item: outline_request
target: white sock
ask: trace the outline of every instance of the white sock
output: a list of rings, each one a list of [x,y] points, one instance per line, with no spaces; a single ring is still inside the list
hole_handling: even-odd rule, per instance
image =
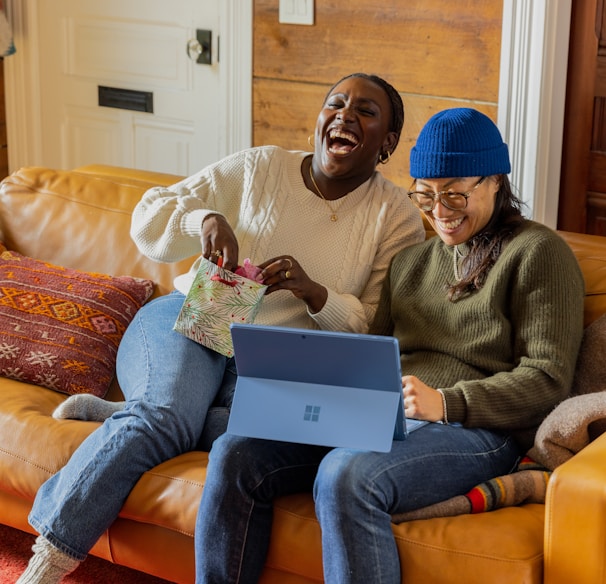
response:
[[[53,411],[52,417],[58,419],[73,419],[103,422],[114,413],[123,410],[126,402],[114,402],[103,399],[90,394],[77,394],[69,397]]]
[[[26,569],[15,584],[59,584],[64,577],[72,572],[77,568],[81,561],[71,557],[52,545],[47,539],[42,536],[38,536],[32,548],[34,554],[30,559]]]

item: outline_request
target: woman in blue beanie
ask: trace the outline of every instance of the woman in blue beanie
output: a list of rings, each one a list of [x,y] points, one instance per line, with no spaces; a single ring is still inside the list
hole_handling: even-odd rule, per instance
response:
[[[465,493],[478,484],[513,470],[532,443],[538,426],[551,409],[569,393],[582,333],[584,282],[572,251],[553,230],[522,217],[520,201],[513,195],[507,174],[511,171],[508,149],[492,120],[474,109],[461,108],[442,111],[428,121],[411,152],[411,174],[415,180],[408,196],[424,214],[438,236],[399,252],[391,263],[371,333],[396,336],[400,345],[405,415],[430,422],[409,434],[405,441],[394,441],[389,453],[290,444],[224,435],[213,444],[196,531],[197,583],[256,583],[263,569],[271,531],[273,498],[287,494],[313,490],[317,516],[321,526],[324,575],[326,583],[400,583],[407,569],[401,565],[392,529],[393,517]]]

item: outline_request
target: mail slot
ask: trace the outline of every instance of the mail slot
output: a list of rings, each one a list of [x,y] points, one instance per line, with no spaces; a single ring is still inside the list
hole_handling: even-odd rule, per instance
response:
[[[116,88],[104,86],[98,86],[98,102],[99,106],[103,106],[149,113],[153,113],[153,93],[149,92],[132,90],[121,88]]]

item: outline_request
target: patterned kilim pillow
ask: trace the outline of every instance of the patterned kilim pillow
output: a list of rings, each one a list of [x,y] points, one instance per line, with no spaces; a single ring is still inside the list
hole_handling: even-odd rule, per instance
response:
[[[137,311],[153,293],[153,281],[128,277],[115,277],[65,268],[40,261],[0,248],[0,375],[6,377],[38,385],[69,394],[88,393],[101,397],[105,395],[114,376],[117,349],[125,330]]]

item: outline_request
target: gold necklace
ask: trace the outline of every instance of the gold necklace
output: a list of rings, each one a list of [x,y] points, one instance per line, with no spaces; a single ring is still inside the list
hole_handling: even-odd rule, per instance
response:
[[[325,197],[320,190],[313,176],[312,168],[312,164],[310,162],[309,171],[309,175],[313,185],[317,193],[322,199],[331,211],[330,220],[331,222],[335,222],[338,220],[338,216],[336,212],[340,206],[341,202],[337,208],[333,210],[333,208]]]

